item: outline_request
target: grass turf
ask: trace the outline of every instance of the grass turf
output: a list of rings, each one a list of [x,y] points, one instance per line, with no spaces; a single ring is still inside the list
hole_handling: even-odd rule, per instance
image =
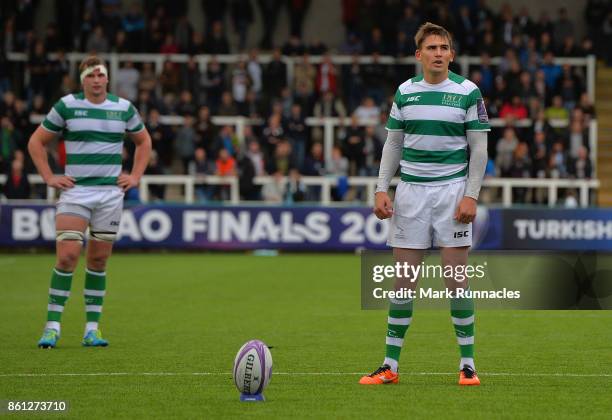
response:
[[[402,353],[399,386],[359,387],[357,372],[368,372],[380,365],[384,354],[385,311],[360,311],[359,257],[349,255],[288,255],[275,258],[216,254],[116,254],[108,266],[108,289],[101,326],[110,345],[107,349],[80,347],[84,317],[82,264],[76,272],[72,290],[63,319],[62,336],[55,350],[40,350],[35,347],[44,324],[52,255],[6,255],[0,257],[0,400],[68,400],[70,410],[60,417],[80,418],[91,416],[98,418],[236,417],[245,415],[267,417],[353,418],[367,416],[434,418],[560,418],[580,416],[607,418],[612,409],[609,395],[612,383],[612,311],[477,311],[476,336],[476,360],[483,386],[462,389],[456,385],[458,350],[447,310],[417,310]],[[250,338],[260,338],[272,347],[275,370],[263,404],[241,403],[229,373],[237,349]],[[99,376],[54,376],[69,373],[99,373]],[[47,374],[51,376],[13,376],[26,373]],[[346,373],[338,375],[319,375],[315,373]],[[142,373],[172,373],[163,376]],[[533,377],[529,374],[559,374]]]

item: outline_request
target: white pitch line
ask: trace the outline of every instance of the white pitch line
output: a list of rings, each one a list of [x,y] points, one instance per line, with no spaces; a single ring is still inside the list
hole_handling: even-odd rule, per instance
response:
[[[12,373],[0,374],[0,377],[80,377],[84,376],[91,377],[118,376],[231,376],[232,372],[100,372],[96,373]],[[492,372],[480,372],[480,376],[484,377],[489,376],[554,377],[612,377],[612,374],[603,373],[599,374],[559,373],[514,373]],[[364,375],[364,372],[273,372],[273,375],[300,376],[333,376],[356,375]],[[433,376],[448,375],[457,375],[457,372],[411,372],[407,375]]]

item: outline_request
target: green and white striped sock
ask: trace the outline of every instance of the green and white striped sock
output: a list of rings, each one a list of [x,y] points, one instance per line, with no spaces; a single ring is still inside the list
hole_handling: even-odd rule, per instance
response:
[[[106,286],[106,273],[95,271],[90,269],[86,269],[86,273],[84,294],[86,311],[86,321],[85,334],[91,330],[97,330],[99,321],[101,315]]]
[[[386,338],[386,352],[383,364],[388,364],[393,372],[397,372],[400,354],[406,332],[410,325],[412,319],[413,309],[413,300],[401,300],[391,299],[390,304],[388,318],[388,326]]]
[[[49,291],[47,318],[46,328],[51,328],[55,329],[59,332],[61,328],[61,318],[66,302],[69,298],[73,274],[73,273],[54,268],[51,279]]]
[[[461,370],[466,363],[468,365],[475,370],[474,359],[474,302],[472,298],[454,298],[450,299],[451,315],[452,320],[460,350],[461,359],[459,369]]]

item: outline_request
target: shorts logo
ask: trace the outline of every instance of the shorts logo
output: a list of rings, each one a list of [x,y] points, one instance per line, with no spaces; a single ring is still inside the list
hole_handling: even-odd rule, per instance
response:
[[[489,121],[484,101],[482,98],[478,98],[476,101],[478,119],[479,123],[488,123]]]
[[[117,221],[111,221],[110,224],[110,226],[119,226],[119,222]]]
[[[469,235],[469,231],[458,231],[460,232],[455,232],[453,236],[455,238],[461,238],[468,237]]]

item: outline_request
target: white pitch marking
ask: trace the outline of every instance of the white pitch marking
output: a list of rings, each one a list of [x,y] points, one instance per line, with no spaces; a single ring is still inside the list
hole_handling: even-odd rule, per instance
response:
[[[0,377],[72,377],[86,376],[93,377],[98,376],[102,377],[107,376],[231,376],[232,372],[99,372],[95,373],[10,373],[0,374]],[[492,376],[512,376],[545,377],[612,377],[612,373],[592,374],[556,373],[514,373],[492,372],[478,372],[481,377]],[[273,372],[273,375],[300,376],[330,376],[353,375],[364,375],[364,372]],[[430,376],[451,375],[457,375],[457,372],[411,372],[410,375]]]

